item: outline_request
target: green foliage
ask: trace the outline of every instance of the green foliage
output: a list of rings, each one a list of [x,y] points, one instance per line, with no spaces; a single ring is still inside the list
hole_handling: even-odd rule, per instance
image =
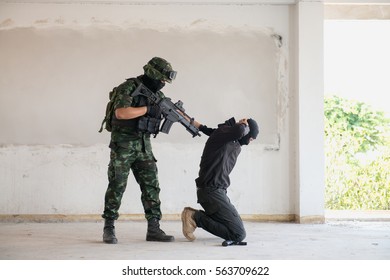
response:
[[[390,210],[390,140],[389,133],[390,121],[383,112],[375,111],[365,103],[352,101],[335,96],[325,98],[325,137],[326,175],[326,209],[335,209]]]

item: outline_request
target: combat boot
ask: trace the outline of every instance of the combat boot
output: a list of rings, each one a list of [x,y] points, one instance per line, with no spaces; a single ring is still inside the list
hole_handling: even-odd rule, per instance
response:
[[[194,234],[193,233],[197,227],[196,223],[194,219],[194,215],[196,211],[196,210],[190,207],[185,207],[182,212],[181,216],[182,224],[182,231],[184,236],[190,241],[194,241],[196,238]]]
[[[108,219],[106,219],[104,224],[104,228],[103,241],[105,243],[112,244],[116,244],[118,241],[115,235],[115,231],[114,220]]]
[[[147,241],[153,241],[166,242],[170,242],[174,241],[174,237],[169,235],[166,235],[164,231],[160,229],[160,227],[159,220],[156,218],[152,218],[148,220],[148,226],[146,238]]]

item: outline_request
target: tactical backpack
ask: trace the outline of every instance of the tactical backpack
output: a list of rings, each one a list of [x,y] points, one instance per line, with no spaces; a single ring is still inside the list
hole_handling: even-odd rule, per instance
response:
[[[111,123],[112,117],[114,113],[114,103],[116,99],[117,95],[117,87],[114,87],[111,92],[110,90],[109,97],[109,101],[106,106],[106,111],[105,116],[101,124],[101,126],[99,132],[100,134],[103,130],[103,125],[105,129],[110,132],[112,131],[112,127]]]
[[[119,86],[115,87],[109,92],[109,101],[106,106],[106,111],[105,116],[101,124],[101,126],[99,132],[100,134],[103,130],[103,127],[109,132],[113,131],[112,130],[112,123],[111,123],[114,112],[114,104],[118,95],[117,92],[117,90]],[[133,80],[136,82],[137,86],[140,82],[139,80],[135,78],[131,78],[131,80]]]

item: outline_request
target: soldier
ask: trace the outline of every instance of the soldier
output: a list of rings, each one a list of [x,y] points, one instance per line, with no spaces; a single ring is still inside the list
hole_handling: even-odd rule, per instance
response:
[[[246,233],[244,226],[239,214],[227,195],[227,189],[230,184],[229,175],[234,167],[241,150],[241,145],[247,145],[256,138],[259,132],[258,126],[255,120],[251,119],[243,119],[237,122],[232,118],[223,123],[216,129],[210,128],[195,121],[195,126],[205,134],[209,136],[204,148],[200,164],[199,176],[196,180],[198,202],[205,210],[196,210],[189,207],[185,207],[181,216],[183,226],[182,229],[184,236],[191,241],[195,240],[194,230],[198,227],[202,228],[212,234],[225,239],[223,246],[235,244],[240,245],[246,245],[246,243],[240,241],[244,240]]]
[[[114,221],[118,219],[122,197],[127,185],[128,177],[131,170],[142,192],[141,199],[148,225],[147,229],[146,240],[167,242],[174,241],[174,237],[166,234],[160,227],[159,221],[162,216],[159,195],[160,190],[156,162],[151,146],[150,135],[158,133],[161,120],[161,109],[156,104],[150,104],[146,97],[131,95],[141,82],[152,91],[164,98],[164,94],[160,91],[164,86],[166,82],[170,83],[176,78],[176,73],[165,59],[154,56],[143,68],[145,74],[127,80],[114,89],[116,96],[113,102],[113,108],[114,112],[111,121],[110,161],[108,168],[108,177],[109,183],[105,195],[104,211],[102,216],[105,220],[104,227],[103,242],[116,245],[117,241],[115,234]]]

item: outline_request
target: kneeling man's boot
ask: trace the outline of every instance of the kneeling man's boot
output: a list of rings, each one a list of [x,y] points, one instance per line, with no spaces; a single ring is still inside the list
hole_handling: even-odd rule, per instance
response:
[[[147,241],[153,241],[166,242],[170,242],[174,241],[174,237],[169,235],[166,235],[164,231],[160,229],[160,227],[159,220],[156,218],[152,218],[148,220],[148,226],[146,238]]]
[[[115,231],[114,220],[106,219],[105,222],[104,226],[103,241],[105,243],[112,244],[116,244],[118,241],[115,235]]]
[[[194,234],[195,229],[196,231],[197,225],[195,219],[194,221],[194,216],[196,212],[196,210],[190,207],[185,207],[182,212],[181,216],[182,224],[182,231],[184,236],[190,241],[194,241],[196,238]]]

